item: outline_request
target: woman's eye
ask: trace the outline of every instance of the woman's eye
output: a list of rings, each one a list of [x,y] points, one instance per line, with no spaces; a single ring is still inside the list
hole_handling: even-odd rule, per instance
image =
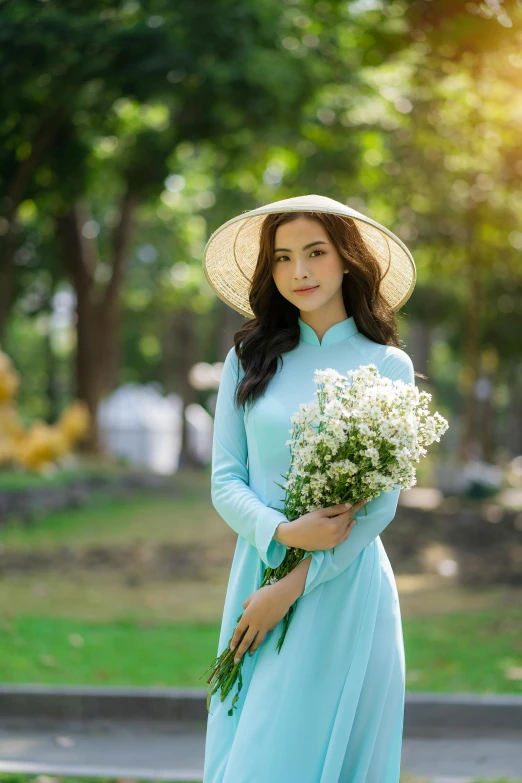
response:
[[[276,259],[276,261],[281,261],[285,259],[288,259],[288,256],[284,255],[286,256],[281,256]],[[324,252],[325,251],[318,250],[314,250],[311,255],[313,255],[313,253],[318,253],[322,255]]]

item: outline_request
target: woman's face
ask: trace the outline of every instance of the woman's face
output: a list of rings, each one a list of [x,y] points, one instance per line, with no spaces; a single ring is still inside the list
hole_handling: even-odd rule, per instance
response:
[[[314,218],[300,217],[283,224],[276,229],[272,273],[275,284],[280,293],[303,312],[310,312],[331,305],[333,299],[336,305],[343,302],[341,287],[343,279],[345,264],[329,237],[322,223]],[[314,290],[304,293],[298,293],[297,289],[314,285]]]

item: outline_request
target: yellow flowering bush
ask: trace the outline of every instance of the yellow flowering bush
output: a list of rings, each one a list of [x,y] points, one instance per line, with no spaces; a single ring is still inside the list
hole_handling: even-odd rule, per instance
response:
[[[76,400],[65,409],[60,416],[56,425],[62,435],[69,444],[69,448],[88,433],[90,425],[90,415],[86,405],[83,401]]]
[[[11,360],[7,355],[0,350],[0,405],[9,402],[17,393],[20,381],[20,377]]]
[[[15,407],[15,399],[20,383],[20,377],[9,357],[0,350],[0,465],[18,465],[29,471],[40,471],[51,465],[72,451],[77,443],[88,433],[91,425],[91,418],[86,404],[78,400],[73,402],[63,411],[55,425],[50,425],[42,421],[36,421],[28,429],[24,428]]]
[[[66,439],[58,429],[41,421],[36,421],[16,445],[14,453],[17,461],[25,468],[31,470],[38,470],[48,463],[54,462],[68,452],[68,443]]]

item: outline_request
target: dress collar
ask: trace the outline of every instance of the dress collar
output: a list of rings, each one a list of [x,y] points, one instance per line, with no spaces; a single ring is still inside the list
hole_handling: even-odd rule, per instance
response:
[[[316,333],[312,327],[307,324],[298,316],[298,321],[300,332],[300,340],[308,344],[320,347],[336,344],[351,337],[358,332],[358,329],[353,315],[331,326],[325,333],[320,343]]]

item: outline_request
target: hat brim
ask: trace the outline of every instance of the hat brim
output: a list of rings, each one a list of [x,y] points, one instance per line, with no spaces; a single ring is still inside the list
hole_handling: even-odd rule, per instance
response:
[[[416,283],[416,268],[414,260],[406,245],[391,231],[372,219],[341,203],[322,196],[303,196],[272,203],[236,216],[223,224],[211,235],[204,250],[203,269],[207,282],[219,297],[232,308],[246,316],[255,316],[249,305],[248,296],[259,253],[259,241],[263,222],[267,214],[286,212],[320,212],[347,216],[353,219],[364,241],[379,263],[384,273],[380,291],[391,308],[396,312],[409,298]]]

